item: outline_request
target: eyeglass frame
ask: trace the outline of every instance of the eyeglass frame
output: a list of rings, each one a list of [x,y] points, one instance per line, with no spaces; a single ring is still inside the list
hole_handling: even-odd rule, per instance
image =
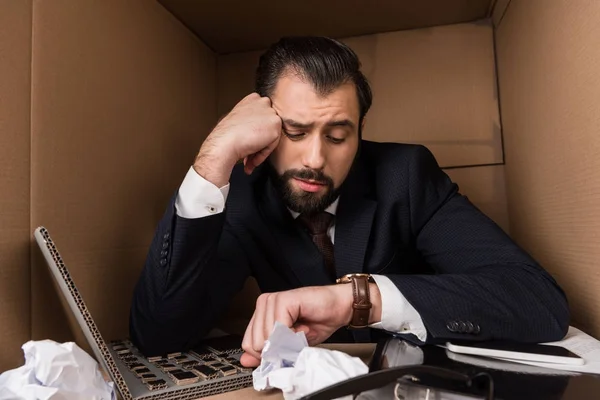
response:
[[[389,368],[357,376],[349,379],[329,386],[302,397],[297,400],[327,400],[356,394],[383,387],[397,381],[396,385],[394,389],[394,394],[396,397],[397,389],[400,384],[402,379],[411,379],[413,382],[421,380],[415,374],[425,373],[434,375],[438,377],[460,381],[464,383],[469,387],[472,387],[474,381],[482,377],[487,377],[488,382],[486,394],[482,394],[486,400],[494,400],[494,384],[492,376],[484,371],[471,376],[448,369],[434,366],[422,365],[409,365]],[[360,386],[360,391],[355,390]]]

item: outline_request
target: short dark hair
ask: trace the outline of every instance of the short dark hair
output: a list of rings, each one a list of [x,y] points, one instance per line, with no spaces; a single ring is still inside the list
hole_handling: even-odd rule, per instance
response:
[[[291,72],[297,74],[311,83],[319,94],[326,95],[344,83],[353,82],[356,87],[359,106],[359,122],[360,124],[371,106],[372,100],[372,94],[370,86],[366,78],[360,70],[361,64],[355,52],[348,46],[331,38],[315,36],[295,36],[282,38],[267,49],[261,56],[256,70],[255,91],[262,96],[268,96],[272,95],[278,80],[284,73]]]

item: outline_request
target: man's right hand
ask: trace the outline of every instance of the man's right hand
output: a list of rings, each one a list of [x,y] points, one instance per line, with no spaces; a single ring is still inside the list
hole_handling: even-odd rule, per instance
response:
[[[225,186],[229,181],[231,172],[237,161],[243,159],[246,173],[250,174],[257,166],[261,164],[276,147],[281,136],[282,120],[271,106],[271,100],[267,97],[262,97],[256,93],[252,93],[240,101],[217,125],[203,143],[194,163],[194,169],[198,174],[218,187]]]

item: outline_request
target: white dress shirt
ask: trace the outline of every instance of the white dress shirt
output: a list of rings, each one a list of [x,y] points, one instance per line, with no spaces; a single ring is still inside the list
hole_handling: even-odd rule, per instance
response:
[[[371,327],[402,334],[414,334],[421,342],[426,340],[427,333],[420,315],[388,277],[374,274],[372,276],[380,291],[382,304],[381,322],[370,325]],[[200,218],[223,212],[229,191],[229,184],[219,188],[199,175],[191,166],[179,189],[175,204],[177,215],[184,218],[193,219]],[[325,210],[335,216],[339,198]],[[334,244],[335,238],[335,223],[328,229],[328,235]],[[295,219],[299,214],[290,210]]]

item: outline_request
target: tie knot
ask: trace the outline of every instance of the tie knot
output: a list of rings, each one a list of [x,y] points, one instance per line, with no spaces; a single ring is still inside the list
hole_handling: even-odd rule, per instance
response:
[[[331,213],[326,212],[321,212],[309,214],[301,214],[299,217],[305,225],[312,235],[317,235],[326,233],[332,222],[334,217]]]

